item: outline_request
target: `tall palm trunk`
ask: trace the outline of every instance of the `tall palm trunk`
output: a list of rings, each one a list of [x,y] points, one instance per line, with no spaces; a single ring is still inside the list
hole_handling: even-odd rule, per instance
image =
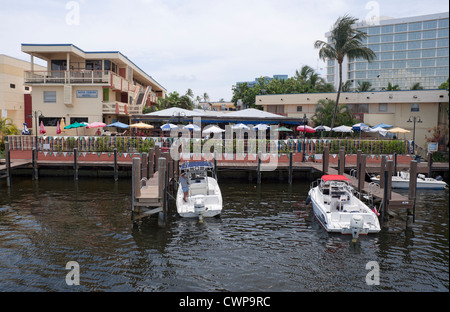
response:
[[[338,107],[339,103],[340,95],[342,87],[342,62],[338,61],[339,69],[339,83],[337,92],[337,96],[333,114],[331,125],[331,129],[334,128],[335,121],[337,114]],[[331,131],[332,133],[332,130]]]

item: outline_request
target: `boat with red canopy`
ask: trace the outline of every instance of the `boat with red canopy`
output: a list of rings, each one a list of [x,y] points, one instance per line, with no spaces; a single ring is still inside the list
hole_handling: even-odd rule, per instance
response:
[[[345,234],[352,234],[353,238],[357,238],[361,234],[377,233],[381,230],[376,210],[372,210],[355,195],[355,191],[347,177],[343,175],[323,175],[320,179],[312,183],[308,196],[307,203],[311,202],[313,207],[314,213],[321,225],[329,232],[335,232]]]

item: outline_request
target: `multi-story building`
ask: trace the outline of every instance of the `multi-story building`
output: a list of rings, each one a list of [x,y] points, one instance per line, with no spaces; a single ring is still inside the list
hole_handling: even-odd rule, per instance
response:
[[[447,90],[415,90],[393,91],[351,92],[342,92],[340,98],[340,104],[346,104],[353,113],[354,117],[370,126],[374,126],[380,123],[384,123],[410,130],[410,132],[400,137],[411,140],[415,137],[416,145],[423,147],[426,141],[425,136],[432,137],[434,127],[441,126],[444,138],[440,144],[440,148],[445,150],[449,135],[449,122],[448,118],[449,96]],[[265,111],[284,115],[290,118],[298,118],[300,124],[301,119],[305,116],[310,120],[314,116],[319,100],[336,100],[336,93],[306,93],[302,94],[282,94],[260,95],[256,96],[256,103],[263,107]],[[418,121],[414,126],[413,120]]]
[[[30,63],[19,59],[2,54],[0,54],[0,116],[4,118],[10,118],[19,129],[23,129],[23,123],[26,122],[31,126],[31,111],[28,110],[31,106],[31,86],[24,86],[23,79],[25,70],[29,69]],[[37,65],[35,65],[36,70],[44,70],[47,68]]]
[[[402,90],[410,90],[414,84],[419,83],[424,89],[437,89],[441,83],[446,81],[449,75],[449,12],[442,13],[405,18],[381,19],[378,23],[369,25],[365,22],[360,22],[355,25],[357,29],[365,32],[368,36],[363,42],[365,46],[373,50],[376,55],[376,59],[370,63],[361,59],[345,59],[342,65],[343,73],[343,82],[351,80],[351,89],[358,88],[358,82],[368,81],[376,91],[387,87],[389,82],[393,86],[397,85]],[[327,81],[338,88],[339,81],[338,64],[333,60],[327,60]],[[329,43],[331,33],[327,32],[325,35]]]
[[[33,86],[32,95],[33,106],[32,110],[44,124],[48,134],[55,134],[57,121],[64,117],[66,126],[76,121],[92,123],[97,121],[108,123],[118,121],[129,123],[132,115],[142,114],[143,107],[157,102],[157,97],[165,97],[166,89],[121,53],[116,51],[108,51],[86,52],[72,44],[22,44],[22,51],[30,55],[30,68],[24,74],[25,86]],[[34,65],[34,57],[47,61],[47,67],[44,71]]]

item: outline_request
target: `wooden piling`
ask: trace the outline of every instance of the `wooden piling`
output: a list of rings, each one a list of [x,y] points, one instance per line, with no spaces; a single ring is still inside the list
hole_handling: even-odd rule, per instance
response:
[[[117,181],[118,179],[118,153],[117,148],[114,148],[114,165],[113,163],[114,169],[114,180]]]
[[[10,151],[9,142],[5,142],[5,153],[6,171],[6,182],[8,187],[12,185],[12,177],[11,166]]]
[[[293,174],[293,153],[291,150],[289,153],[289,166],[288,179],[288,183],[291,184],[292,184]]]
[[[146,153],[142,153],[141,156],[141,178],[148,178],[148,170],[147,165],[148,167],[148,154]]]
[[[78,149],[76,148],[75,147],[73,151],[74,161],[73,167],[74,169],[74,180],[78,181]]]
[[[344,174],[345,164],[345,151],[342,147],[339,151],[338,166],[338,173],[339,175],[343,175]]]
[[[324,175],[328,173],[329,157],[329,147],[327,146],[325,146],[323,150],[323,157],[322,170]]]
[[[384,172],[386,167],[386,156],[382,156],[381,160],[380,171],[380,180],[379,182],[380,188],[384,188],[385,186]]]
[[[433,165],[432,157],[432,153],[428,153],[427,155],[428,171],[428,177],[431,178],[432,176],[432,163]]]
[[[152,147],[150,150],[149,148],[148,159],[148,175],[149,179],[152,178],[155,171],[154,166],[154,150]]]
[[[366,158],[365,154],[361,154],[363,155],[360,155],[360,160],[358,166],[358,191],[360,195],[360,199],[361,198],[361,194],[363,189],[364,189],[365,178],[366,162]]]
[[[410,165],[409,184],[409,188],[408,199],[412,201],[413,201],[412,213],[410,210],[407,215],[412,215],[412,221],[414,224],[415,220],[415,206],[416,196],[417,176],[417,161],[415,160],[411,160]],[[408,221],[407,224],[408,227],[410,224],[408,226]]]
[[[132,179],[131,183],[132,187],[132,194],[131,221],[135,221],[134,215],[135,211],[135,198],[141,195],[140,174],[140,158],[136,157],[132,159]]]
[[[38,169],[37,158],[38,153],[36,148],[33,148],[32,151],[32,180],[38,180]]]
[[[158,173],[159,181],[158,179],[159,196],[162,201],[162,206],[163,210],[162,211],[158,213],[158,225],[163,228],[166,224],[167,216],[167,204],[166,200],[167,196],[166,191],[167,161],[165,157],[161,157],[159,158],[158,159]]]
[[[257,184],[261,184],[261,160],[262,152],[260,151],[258,152],[257,165]]]
[[[384,182],[388,191],[388,199],[391,200],[392,198],[392,184],[393,166],[393,162],[392,160],[388,160],[386,163],[386,168],[388,172],[388,180]]]

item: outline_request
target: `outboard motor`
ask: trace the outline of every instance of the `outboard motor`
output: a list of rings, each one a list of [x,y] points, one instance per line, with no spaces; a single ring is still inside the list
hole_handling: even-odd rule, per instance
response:
[[[435,180],[440,181],[444,180],[443,179],[442,176],[439,175],[435,177]]]
[[[194,205],[194,211],[199,214],[199,221],[202,222],[203,220],[203,212],[205,211],[205,207],[204,200],[203,198],[199,198],[195,200]]]
[[[356,240],[359,236],[359,235],[363,228],[364,222],[364,220],[362,216],[360,215],[353,215],[350,222],[350,226],[353,239]]]

